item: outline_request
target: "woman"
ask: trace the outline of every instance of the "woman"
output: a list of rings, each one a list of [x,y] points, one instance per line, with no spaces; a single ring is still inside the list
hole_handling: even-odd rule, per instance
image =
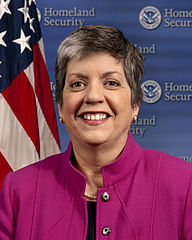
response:
[[[143,72],[143,63],[141,55],[138,51],[123,35],[119,30],[113,28],[101,26],[89,26],[78,29],[63,41],[58,50],[58,55],[56,65],[56,98],[58,105],[61,123],[65,123],[71,139],[67,152],[50,157],[7,176],[0,197],[0,240],[14,239],[49,240],[71,239],[75,240],[88,239],[122,239],[163,240],[192,239],[192,195],[191,182],[192,170],[190,164],[174,157],[157,151],[146,150],[137,145],[129,132],[131,122],[136,119],[142,99],[140,84]]]

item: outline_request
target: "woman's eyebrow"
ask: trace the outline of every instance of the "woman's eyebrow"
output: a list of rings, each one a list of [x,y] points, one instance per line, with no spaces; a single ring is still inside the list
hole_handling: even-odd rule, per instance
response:
[[[68,75],[69,77],[74,76],[85,79],[89,78],[88,77],[87,75],[79,72],[76,72],[72,73]]]
[[[73,72],[67,75],[70,77],[74,76],[76,77],[84,79],[88,79],[88,75],[84,73],[78,72]],[[108,71],[106,72],[105,72],[101,74],[101,78],[103,78],[111,76],[115,74],[121,76],[123,75],[119,72],[117,71]]]
[[[122,74],[117,71],[109,71],[102,74],[102,76],[103,78],[116,74],[120,76],[122,76]]]

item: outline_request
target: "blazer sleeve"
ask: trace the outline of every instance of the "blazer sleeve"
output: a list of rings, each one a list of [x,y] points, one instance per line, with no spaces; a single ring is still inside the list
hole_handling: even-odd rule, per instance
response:
[[[189,186],[187,195],[186,200],[185,209],[184,218],[183,229],[182,240],[191,240],[192,238],[192,176],[191,179]]]
[[[11,240],[15,239],[15,223],[14,212],[12,206],[12,201],[11,196],[10,185],[12,173],[9,173],[6,177],[2,186],[0,194],[0,239],[3,240]]]

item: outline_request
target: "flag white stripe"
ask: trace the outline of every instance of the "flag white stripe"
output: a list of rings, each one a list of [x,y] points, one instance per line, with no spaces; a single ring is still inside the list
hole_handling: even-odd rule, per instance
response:
[[[0,93],[0,111],[3,117],[0,118],[0,131],[3,137],[4,138],[0,138],[0,150],[11,167],[14,171],[39,160],[39,156],[33,143],[27,134],[22,125],[21,125],[12,111],[9,105]],[[37,108],[39,125],[40,145],[40,150],[41,154],[40,159],[44,159],[45,157],[61,152],[45,120],[40,107],[37,102]]]
[[[35,93],[36,105],[37,109],[37,113],[39,129],[40,147],[40,159],[42,159],[46,157],[60,152],[59,146],[58,145],[53,135],[52,134],[50,129],[44,116],[41,108],[37,97]],[[24,71],[29,80],[32,85],[32,86],[34,90],[34,84],[35,80],[34,80],[33,67],[34,67],[32,62],[29,67],[24,70],[26,71]]]
[[[35,147],[33,143],[11,109],[8,103],[7,102],[4,98],[2,94],[0,94],[0,111],[1,115],[0,120],[0,132],[2,137],[0,139],[0,150],[11,167],[14,171],[20,168],[35,162],[39,160],[39,157]]]
[[[39,45],[40,50],[45,63],[46,65],[46,61],[44,48],[43,39],[41,38],[38,43]]]

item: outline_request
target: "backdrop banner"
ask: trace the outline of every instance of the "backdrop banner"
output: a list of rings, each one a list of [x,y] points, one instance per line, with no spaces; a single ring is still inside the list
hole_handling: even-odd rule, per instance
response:
[[[44,40],[46,58],[53,98],[55,94],[55,87],[54,70],[57,48],[63,39],[77,28],[81,26],[96,24],[116,27],[123,31],[126,37],[139,48],[144,57],[145,63],[145,73],[142,82],[142,86],[144,94],[143,101],[137,121],[131,127],[131,131],[136,141],[144,148],[155,149],[163,151],[181,158],[192,163],[192,55],[192,6],[191,1],[182,1],[178,0],[168,1],[164,0],[158,1],[153,0],[149,1],[138,0],[136,1],[126,1],[122,0],[116,1],[107,0],[103,1],[73,0],[60,1],[42,0],[37,2],[41,24],[42,33]],[[64,126],[59,123],[58,111],[56,109],[62,150],[63,152],[68,145],[69,139],[67,132]]]

